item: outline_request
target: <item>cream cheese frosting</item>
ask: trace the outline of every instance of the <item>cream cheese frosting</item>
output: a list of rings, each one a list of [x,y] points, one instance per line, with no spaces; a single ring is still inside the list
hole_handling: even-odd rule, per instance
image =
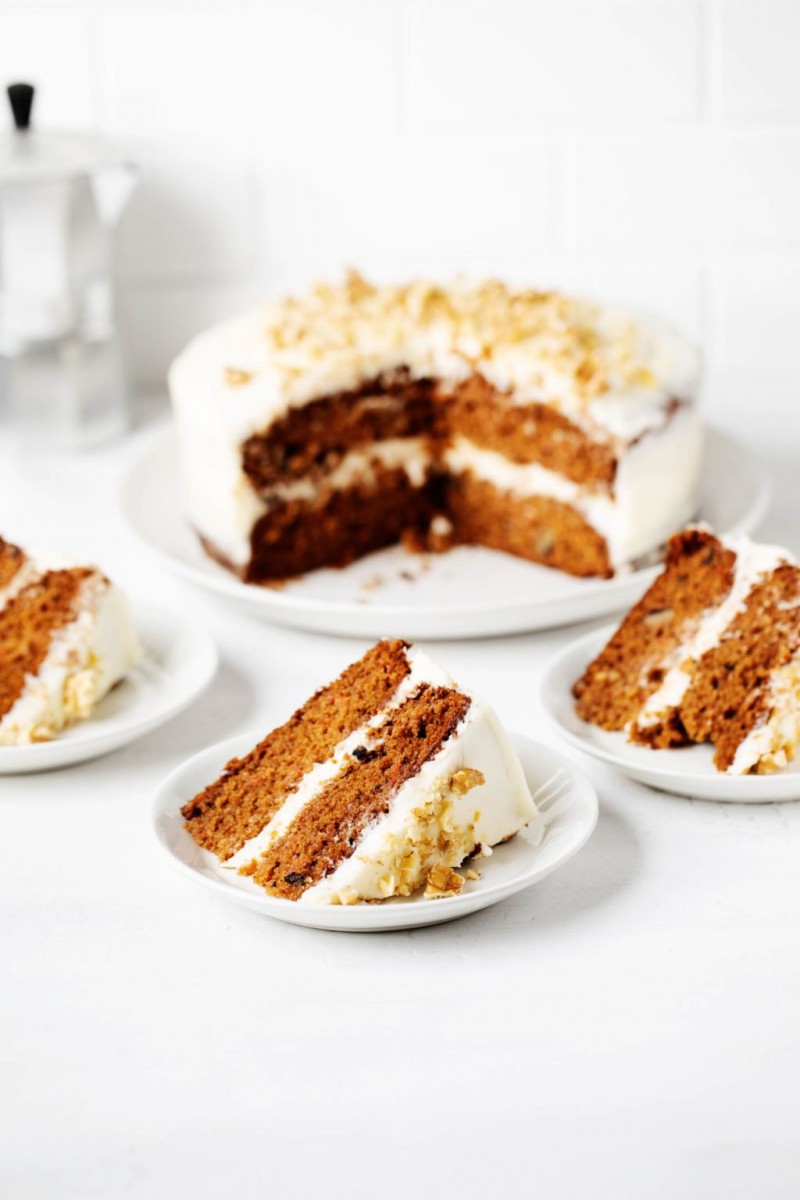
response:
[[[139,652],[126,598],[122,591],[96,570],[84,581],[77,601],[75,618],[54,634],[44,661],[37,673],[28,675],[22,692],[0,722],[0,745],[18,745],[50,739],[72,722],[89,716],[99,701],[138,662]],[[48,570],[73,565],[52,557],[29,556],[6,589],[0,591],[0,608],[4,607],[20,589]]]
[[[417,378],[434,377],[453,384],[476,372],[520,403],[547,402],[584,427],[630,441],[663,422],[664,405],[673,399],[693,399],[697,389],[700,365],[695,348],[661,322],[624,309],[554,292],[515,291],[498,281],[458,282],[446,288],[427,281],[377,288],[351,272],[342,286],[319,285],[301,298],[288,298],[233,319],[197,337],[171,367],[170,384],[178,409],[185,403],[233,433],[238,443],[292,407],[329,393],[355,388],[363,381],[404,365]]]
[[[758,765],[769,770],[778,770],[785,767],[794,759],[797,746],[800,741],[800,655],[795,655],[787,664],[776,671],[770,681],[766,705],[767,719],[755,725],[738,746],[733,760],[727,771],[731,774],[746,774]]]

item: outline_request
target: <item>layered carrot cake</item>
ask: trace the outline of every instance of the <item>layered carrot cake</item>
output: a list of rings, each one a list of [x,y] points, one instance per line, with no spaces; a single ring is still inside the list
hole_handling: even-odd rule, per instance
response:
[[[228,763],[222,775],[182,808],[185,826],[198,845],[216,855],[226,868],[246,876],[272,896],[304,903],[346,904],[405,896],[424,887],[427,896],[456,894],[464,880],[454,869],[476,852],[487,853],[537,816],[519,761],[498,721],[486,704],[456,683],[419,650],[402,641],[382,641],[315,695],[244,757]]]
[[[695,527],[671,538],[663,571],[573,688],[580,717],[607,730],[627,730],[632,741],[659,749],[712,742],[716,768],[733,774],[766,773],[784,767],[794,756],[800,734],[800,568],[787,550],[740,539],[717,538],[707,527]]]
[[[208,553],[249,582],[280,580],[325,565],[342,565],[403,538],[436,549],[459,543],[485,545],[580,576],[609,576],[662,543],[696,513],[703,435],[696,407],[700,363],[692,346],[656,320],[552,292],[515,291],[497,281],[443,287],[424,282],[376,288],[352,272],[341,286],[319,285],[309,294],[254,311],[196,338],[170,371],[186,511]]]
[[[136,641],[124,595],[95,566],[76,566],[30,554],[0,538],[0,746],[25,744],[50,739],[68,725],[89,716],[98,703],[137,661]]]

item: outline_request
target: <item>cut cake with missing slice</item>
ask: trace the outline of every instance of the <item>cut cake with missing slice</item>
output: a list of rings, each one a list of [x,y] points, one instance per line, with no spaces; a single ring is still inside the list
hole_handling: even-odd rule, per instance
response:
[[[800,733],[800,567],[784,548],[716,536],[700,525],[672,537],[663,571],[573,687],[577,713],[582,719],[608,730],[627,730],[631,741],[659,749],[711,741],[716,768],[733,774],[766,773],[784,767],[794,756]]]
[[[215,854],[227,868],[241,872],[273,896],[301,902],[344,904],[408,895],[425,885],[427,895],[456,893],[462,883],[452,872],[469,856],[508,839],[537,815],[520,763],[495,715],[480,699],[459,686],[419,650],[402,641],[382,641],[314,695],[281,726],[266,736],[247,756],[229,762],[222,775],[182,808],[188,832],[200,846]]]

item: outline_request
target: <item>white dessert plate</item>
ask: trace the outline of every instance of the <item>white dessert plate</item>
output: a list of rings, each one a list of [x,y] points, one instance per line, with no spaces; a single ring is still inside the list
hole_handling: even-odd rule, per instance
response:
[[[206,688],[215,674],[218,656],[214,642],[202,628],[184,618],[133,603],[133,618],[142,650],[141,661],[98,705],[91,717],[74,725],[50,741],[20,746],[0,746],[0,775],[18,774],[64,767],[104,755],[136,740],[187,708]]]
[[[781,772],[768,775],[736,776],[717,771],[712,762],[713,748],[709,745],[657,750],[629,743],[626,733],[611,733],[584,722],[576,714],[571,689],[586,667],[604,646],[617,626],[611,625],[575,640],[551,660],[540,679],[540,696],[545,712],[563,738],[585,753],[617,768],[630,778],[654,788],[692,798],[743,803],[765,803],[800,799],[800,765],[797,761]]]
[[[161,430],[124,479],[121,495],[122,511],[133,532],[163,563],[196,585],[248,606],[251,613],[276,623],[338,635],[367,637],[396,636],[442,639],[504,635],[565,625],[621,611],[641,595],[656,574],[654,565],[608,580],[580,579],[488,549],[462,546],[442,555],[412,555],[399,546],[377,552],[341,570],[321,569],[278,588],[245,584],[207,557],[181,511],[176,444],[172,432]],[[749,533],[763,517],[770,496],[767,478],[748,450],[722,432],[708,431],[705,475],[699,516],[720,533]]]
[[[237,736],[193,756],[167,777],[157,793],[153,815],[156,835],[176,866],[186,875],[232,901],[276,919],[313,928],[353,932],[386,931],[442,923],[470,914],[507,898],[533,884],[562,865],[582,848],[594,829],[598,814],[598,797],[592,785],[570,761],[552,749],[519,736],[512,738],[542,816],[533,825],[473,864],[482,876],[476,881],[467,881],[459,896],[427,900],[421,895],[349,906],[304,904],[270,896],[246,877],[222,866],[215,856],[197,846],[184,827],[180,807],[220,774],[227,761],[250,751],[263,735],[263,731]]]

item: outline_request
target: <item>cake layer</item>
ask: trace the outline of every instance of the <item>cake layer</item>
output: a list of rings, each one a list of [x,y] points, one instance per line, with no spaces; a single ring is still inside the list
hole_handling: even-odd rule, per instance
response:
[[[402,642],[380,643],[312,699],[246,757],[229,764],[223,776],[182,809],[188,830],[199,844],[215,852],[227,868],[239,871],[274,895],[310,903],[344,903],[407,894],[423,885],[433,866],[456,866],[480,845],[487,847],[510,836],[536,815],[521,769],[496,719],[481,701],[465,692],[422,653]],[[346,719],[329,720],[330,697],[347,701]]]
[[[551,406],[541,403],[524,403],[507,394],[501,393],[480,375],[475,373],[449,391],[442,389],[441,410],[438,427],[447,444],[467,444],[492,453],[511,465],[538,464],[554,476],[576,484],[609,490],[616,475],[618,449],[615,440],[600,430],[589,433]]]
[[[251,534],[251,553],[244,575],[247,581],[281,580],[321,566],[343,566],[370,552],[395,543],[402,537],[415,534],[422,540],[435,512],[433,493],[424,476],[417,484],[404,467],[386,468],[377,460],[365,461],[360,481],[331,488],[326,480],[316,487],[310,498],[275,499],[274,505],[257,520]]]
[[[355,731],[383,710],[412,671],[404,642],[380,642],[361,661],[347,668],[333,683],[321,689],[283,725],[270,733],[247,757],[229,762],[223,775],[182,809],[187,827],[197,843],[225,860],[232,857],[247,841],[260,833],[316,764],[324,762]]]
[[[800,567],[785,562],[767,568],[718,637],[698,660],[685,695],[679,703],[680,719],[691,741],[712,741],[715,748],[714,762],[719,769],[743,774],[758,765],[762,770],[783,766],[794,753],[800,722],[800,671],[797,659],[800,648]]]
[[[55,565],[52,560],[39,560],[4,542],[0,546],[0,665],[0,745],[23,744],[50,738],[72,722],[89,715],[98,701],[124,676],[139,656],[126,602],[121,593],[96,568]]]
[[[242,469],[256,492],[263,495],[282,483],[312,479],[333,469],[350,451],[378,443],[409,439],[433,433],[435,417],[432,380],[413,380],[407,368],[403,367],[349,391],[321,397],[300,408],[291,409],[263,430],[252,434],[242,445]],[[405,440],[405,444],[410,450],[414,444]]]
[[[572,505],[545,495],[523,495],[499,489],[494,483],[478,477],[471,470],[449,477],[445,491],[445,509],[452,526],[451,540],[455,543],[482,545],[566,571],[577,576],[610,576],[612,571],[605,540]]]

